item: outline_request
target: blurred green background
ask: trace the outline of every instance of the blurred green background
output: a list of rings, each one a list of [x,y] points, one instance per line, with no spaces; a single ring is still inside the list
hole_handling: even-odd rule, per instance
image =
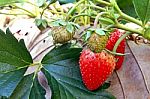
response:
[[[136,15],[132,1],[133,0],[117,0],[117,2],[122,11],[129,15],[133,17],[137,17],[137,15]],[[57,0],[62,4],[68,3],[72,3],[79,0]],[[107,1],[109,0],[105,0]]]

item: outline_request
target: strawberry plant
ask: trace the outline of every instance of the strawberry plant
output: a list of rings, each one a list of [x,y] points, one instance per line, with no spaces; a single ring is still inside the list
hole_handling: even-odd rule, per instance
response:
[[[125,52],[125,42],[127,37],[137,33],[137,37],[141,36],[145,39],[150,40],[150,27],[149,23],[150,17],[150,0],[133,0],[133,4],[138,18],[131,17],[122,11],[118,5],[116,0],[68,0],[70,1],[65,0],[34,0],[37,2],[33,2],[29,0],[1,0],[0,5],[2,9],[6,9],[7,11],[0,10],[0,14],[12,15],[19,16],[25,15],[26,17],[34,19],[34,22],[40,31],[41,31],[39,35],[43,35],[42,33],[50,29],[50,32],[46,34],[53,39],[52,44],[33,57],[30,52],[38,45],[33,43],[38,39],[38,36],[34,38],[29,47],[27,47],[23,39],[17,40],[9,29],[9,27],[4,31],[0,30],[0,99],[70,99],[115,99],[115,96],[106,90],[111,84],[106,81],[111,76],[115,69],[117,70],[121,68],[124,60]],[[71,8],[63,10],[63,5],[58,5],[58,1],[62,4],[68,2],[72,2]],[[44,57],[42,57],[41,61],[35,62],[36,58],[46,51],[48,51]],[[130,27],[125,24],[130,23],[135,24],[139,28]],[[37,67],[33,72],[28,74],[28,69],[33,67]],[[31,6],[31,8],[26,7],[26,4]],[[37,43],[44,42],[43,39]],[[21,30],[17,31],[18,34]],[[52,48],[49,52],[48,50]],[[41,75],[43,75],[41,79]],[[24,34],[27,35],[28,33]]]

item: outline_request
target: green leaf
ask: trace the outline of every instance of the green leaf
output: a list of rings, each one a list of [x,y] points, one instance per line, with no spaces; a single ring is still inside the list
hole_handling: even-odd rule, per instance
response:
[[[50,4],[54,3],[58,0],[47,0]]]
[[[39,25],[43,22],[42,21],[41,19],[35,19],[35,22],[36,26],[41,26]]]
[[[37,77],[34,79],[34,74],[30,74],[30,75],[25,76],[18,85],[11,96],[10,95],[10,99],[45,99],[44,94],[45,96],[45,92],[44,89],[40,86],[38,82]]]
[[[20,3],[24,1],[25,0],[0,0],[0,6],[3,6],[9,4],[16,3]]]
[[[28,99],[31,89],[31,87],[33,83],[33,78],[34,74],[29,74],[31,75],[28,75],[24,77],[23,78],[19,83],[14,91],[10,97],[10,99]]]
[[[46,20],[44,18],[42,21],[42,25],[45,29],[47,26],[48,25]]]
[[[55,21],[53,22],[49,22],[48,25],[52,27],[53,26],[60,26],[59,22]]]
[[[73,22],[68,22],[71,24],[77,29],[81,28],[80,27],[79,25]]]
[[[38,27],[41,31],[45,29],[48,25],[47,20],[43,19],[35,19],[35,23],[37,27],[38,25]]]
[[[105,31],[104,33],[103,29],[99,29],[101,28],[97,29],[96,28],[95,32],[100,35],[105,35]]]
[[[67,24],[66,29],[69,33],[75,32],[74,31],[74,26],[71,25],[73,24]]]
[[[52,90],[52,99],[115,99],[115,97],[109,93],[103,90],[103,89],[92,92],[87,90],[82,82],[81,76],[79,68],[78,61],[79,56],[82,49],[78,48],[70,48],[70,46],[68,45],[64,45],[57,48],[55,48],[44,57],[42,61],[43,67],[42,71],[43,71],[48,80],[48,83],[50,87]]]
[[[44,19],[35,19],[35,22],[36,26],[39,26],[37,27],[42,26],[45,28],[47,27],[47,21]]]
[[[9,97],[13,92],[16,87],[23,77],[26,70],[29,65],[33,63],[32,59],[30,54],[25,46],[23,39],[18,42],[17,40],[12,34],[9,30],[8,28],[6,31],[6,35],[1,29],[0,32],[0,96],[4,96]]]
[[[137,14],[144,24],[145,24],[149,21],[150,17],[150,0],[133,0],[133,3]]]
[[[7,97],[1,96],[0,95],[0,99],[9,99]]]
[[[118,4],[120,9],[125,13],[133,17],[137,17],[135,10],[133,5],[132,0],[117,0],[117,4]]]
[[[101,87],[103,89],[108,89],[110,87],[110,83],[109,82],[105,82]]]
[[[64,26],[68,23],[62,20],[58,20],[57,22],[62,26]]]
[[[72,3],[76,1],[77,0],[58,0],[61,4]]]
[[[47,0],[36,0],[36,2],[37,6],[41,7],[46,1]]]
[[[29,99],[45,99],[45,96],[46,92],[43,88],[43,86],[42,88],[38,81],[37,77],[36,77],[33,84],[30,94]]]
[[[19,43],[17,40],[12,34],[9,30],[8,28],[6,31],[6,35],[1,29],[0,32],[0,57],[1,55],[0,60],[0,73],[3,73],[12,71],[25,67],[29,66],[32,62],[33,64],[32,58],[30,54],[25,46],[23,39],[22,41],[21,39]]]
[[[19,70],[18,70],[6,73],[0,73],[0,96],[5,96],[9,97],[12,93],[16,87],[23,77],[24,73],[25,73],[26,69],[21,69]]]
[[[86,34],[85,42],[86,41],[90,38],[92,31],[87,31]]]

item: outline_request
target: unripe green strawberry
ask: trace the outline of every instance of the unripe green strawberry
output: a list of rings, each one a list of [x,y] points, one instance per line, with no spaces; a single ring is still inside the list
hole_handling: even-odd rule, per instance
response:
[[[90,49],[94,52],[101,52],[105,47],[107,43],[108,37],[105,35],[100,35],[96,33],[92,33],[89,39],[88,40],[87,44]]]
[[[71,32],[67,31],[65,26],[56,26],[52,28],[52,36],[55,43],[59,43],[63,44],[69,41],[73,38],[74,34],[74,32],[70,33]]]
[[[115,67],[115,59],[113,55],[106,53],[108,52],[103,51],[99,53],[95,53],[90,50],[91,49],[85,49],[87,50],[83,50],[80,56],[79,65],[80,63],[80,68],[82,79],[84,83],[87,88],[87,89],[91,90],[95,90],[101,86],[112,73]]]

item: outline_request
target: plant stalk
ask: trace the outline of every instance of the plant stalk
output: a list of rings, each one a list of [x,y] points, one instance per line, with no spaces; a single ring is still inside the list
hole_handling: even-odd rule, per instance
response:
[[[83,14],[79,14],[75,16],[74,16],[68,21],[71,21],[76,18],[82,16],[86,16],[90,17],[91,15],[84,13]]]
[[[128,35],[133,34],[131,32],[127,32],[119,38],[115,44],[114,49],[113,47],[113,52],[116,53],[118,47],[122,40],[126,38]]]
[[[106,12],[100,12],[96,17],[94,23],[94,27],[96,28],[99,21],[99,19],[102,15],[107,14],[109,13]]]
[[[126,26],[122,24],[118,23],[114,25],[114,27],[128,31],[133,32],[131,33],[136,33],[140,35],[143,35],[142,31],[137,29],[133,29]]]
[[[99,3],[104,4],[108,6],[112,6],[111,5],[109,2],[101,0],[95,0]]]
[[[120,15],[120,17],[130,22],[132,22],[142,27],[143,27],[143,26],[142,22],[126,14],[122,12],[116,2],[114,6],[115,8]]]
[[[30,13],[28,14],[32,17],[36,17],[36,15],[35,15],[31,12],[25,9],[15,5],[12,6],[18,7],[17,8],[22,10],[28,13]]]
[[[78,0],[80,1],[76,3],[69,11],[66,17],[66,19],[67,21],[69,17],[76,8],[76,7],[85,1],[86,0]]]

